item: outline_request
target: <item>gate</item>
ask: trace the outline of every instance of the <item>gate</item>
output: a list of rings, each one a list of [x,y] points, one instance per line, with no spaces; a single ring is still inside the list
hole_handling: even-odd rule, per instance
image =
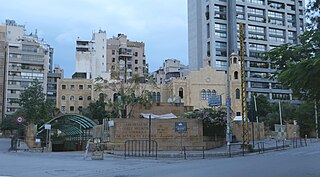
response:
[[[155,157],[157,160],[157,156],[158,144],[156,141],[152,140],[129,140],[125,141],[125,158],[128,157]]]

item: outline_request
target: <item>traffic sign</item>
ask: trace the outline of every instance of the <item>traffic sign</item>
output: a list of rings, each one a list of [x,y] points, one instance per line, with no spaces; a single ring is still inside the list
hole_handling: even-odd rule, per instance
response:
[[[26,120],[21,116],[19,116],[16,120],[16,122],[20,124]]]

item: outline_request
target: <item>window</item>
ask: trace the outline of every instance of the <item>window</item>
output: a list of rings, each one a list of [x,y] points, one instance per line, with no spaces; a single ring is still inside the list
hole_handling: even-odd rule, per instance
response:
[[[75,97],[74,99],[74,96],[70,96],[70,101],[74,101]]]
[[[61,112],[65,112],[65,106],[61,106]]]
[[[74,106],[70,106],[70,112],[73,112],[74,110]]]
[[[79,100],[83,100],[83,97],[81,96],[79,96]]]
[[[236,89],[236,99],[240,99],[240,89]]]
[[[75,86],[74,85],[70,85],[70,90],[74,90],[75,88]]]
[[[241,116],[241,112],[236,112],[236,116]]]
[[[183,98],[183,88],[179,88],[179,96],[182,100]]]
[[[78,109],[79,112],[82,112],[83,111],[83,107],[81,106],[79,106]]]
[[[65,90],[66,89],[66,85],[62,85],[62,89]]]
[[[153,92],[152,95],[152,101],[155,102],[156,102],[156,92]]]
[[[112,62],[115,62],[115,58],[112,58]]]
[[[234,73],[234,79],[238,79],[238,72],[236,70]]]
[[[89,85],[87,86],[88,90],[92,90],[92,85]]]
[[[226,31],[227,29],[227,25],[225,24],[215,23],[215,30],[218,31],[216,30],[220,31],[218,30],[222,31]]]
[[[90,101],[91,100],[91,96],[88,96],[87,99],[88,100]]]
[[[115,55],[115,50],[112,50],[112,55]]]
[[[138,60],[135,60],[135,64],[138,64]]]
[[[63,100],[67,99],[66,98],[64,95],[60,98]]]
[[[206,100],[206,91],[203,89],[200,94],[201,94],[201,100]]]
[[[79,85],[79,90],[83,90],[83,85]]]

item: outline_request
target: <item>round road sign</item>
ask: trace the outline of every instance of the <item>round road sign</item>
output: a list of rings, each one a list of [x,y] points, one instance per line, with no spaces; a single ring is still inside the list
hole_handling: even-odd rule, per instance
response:
[[[20,115],[16,120],[18,123],[22,123],[24,120]]]

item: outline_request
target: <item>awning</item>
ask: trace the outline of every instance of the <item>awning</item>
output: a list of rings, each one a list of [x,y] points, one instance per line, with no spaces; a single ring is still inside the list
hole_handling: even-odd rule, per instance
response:
[[[173,119],[178,117],[176,116],[175,115],[171,113],[167,114],[162,114],[160,115],[148,113],[141,113],[141,116],[144,118],[150,118],[150,114],[151,115],[151,119]]]

